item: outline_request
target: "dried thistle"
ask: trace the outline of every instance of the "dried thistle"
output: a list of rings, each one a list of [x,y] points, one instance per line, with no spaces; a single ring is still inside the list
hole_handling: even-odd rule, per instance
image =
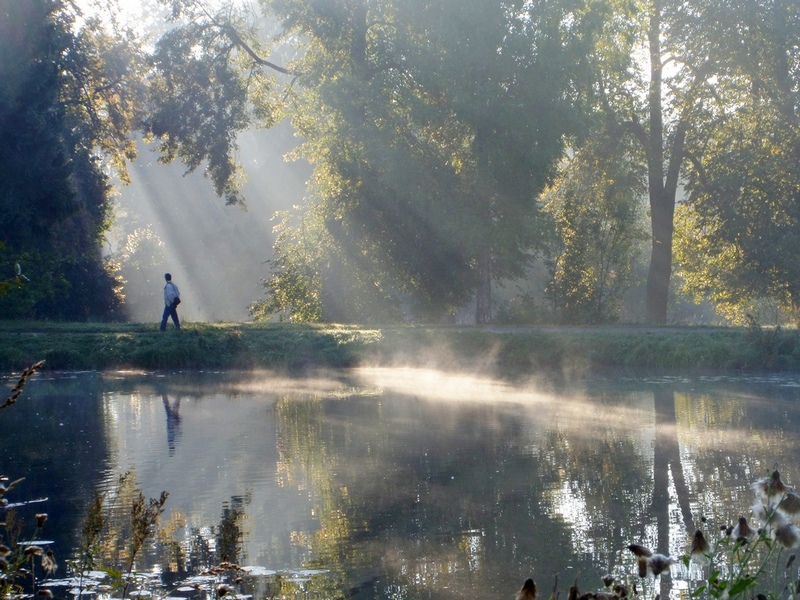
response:
[[[708,559],[709,545],[701,529],[697,529],[693,537],[690,553],[691,559],[702,564],[706,563]]]
[[[538,592],[535,583],[531,577],[525,580],[523,585],[517,593],[516,600],[535,600]]]
[[[773,534],[776,541],[786,548],[795,548],[800,547],[800,529],[792,523],[788,523],[775,529]]]
[[[48,575],[54,573],[57,569],[57,563],[54,556],[54,553],[48,548],[45,553],[41,560],[41,565],[43,569]]]
[[[748,524],[746,517],[740,515],[737,525],[732,529],[731,536],[739,543],[749,543],[757,532]]]
[[[44,365],[45,361],[42,360],[27,368],[23,371],[17,383],[0,406],[0,409],[6,408],[15,403],[21,394],[29,378]]]
[[[670,557],[660,554],[654,554],[654,555],[646,559],[647,565],[654,576],[658,576],[671,565],[673,564],[674,560]]]
[[[791,490],[784,494],[778,505],[778,509],[792,516],[800,514],[800,495]]]
[[[638,557],[649,557],[653,554],[651,550],[641,545],[637,544],[631,544],[626,547]]]

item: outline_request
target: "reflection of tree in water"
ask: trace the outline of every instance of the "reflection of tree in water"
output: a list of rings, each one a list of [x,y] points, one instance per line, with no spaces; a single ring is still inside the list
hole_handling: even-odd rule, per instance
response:
[[[542,589],[548,589],[557,573],[564,589],[577,576],[582,591],[595,588],[602,572],[635,573],[634,558],[625,548],[634,541],[675,557],[682,555],[701,516],[713,514],[705,502],[727,507],[716,523],[728,522],[751,504],[751,481],[766,474],[763,459],[796,461],[796,442],[788,438],[800,404],[769,409],[784,416],[760,417],[763,406],[742,407],[724,397],[715,403],[697,392],[677,393],[673,384],[660,384],[648,392],[592,391],[589,403],[570,410],[568,398],[549,406],[556,419],[497,404],[452,404],[421,401],[399,396],[302,401],[285,398],[277,403],[280,478],[284,483],[310,492],[321,529],[308,536],[298,532],[295,542],[310,549],[316,566],[335,569],[344,594],[365,598],[390,595],[441,597],[466,595],[502,597],[532,574]],[[731,505],[719,492],[728,476],[741,480],[742,502]],[[665,598],[674,582],[668,573],[646,584],[651,597],[660,591]],[[518,581],[501,581],[495,574],[508,572],[518,567]],[[724,422],[741,433],[726,432]],[[783,456],[779,456],[781,439],[786,443]],[[572,421],[579,410],[590,413]],[[657,582],[662,589],[648,589]]]
[[[238,496],[233,496],[230,505],[223,506],[222,516],[216,532],[216,550],[217,562],[243,563],[246,558],[244,551],[244,539],[243,522],[246,518],[245,505],[249,503],[249,498]]]
[[[800,481],[800,442],[796,433],[800,427],[800,389],[776,386],[769,394],[769,401],[765,400],[763,386],[755,393],[741,383],[726,386],[717,383],[712,394],[703,389],[675,394],[675,407],[680,443],[684,462],[694,470],[695,477],[687,477],[688,495],[703,499],[703,505],[692,507],[695,514],[702,514],[717,524],[734,522],[741,513],[747,516],[753,497],[751,485],[754,481],[768,475],[777,463],[787,481]],[[717,473],[718,477],[701,477],[701,473]]]
[[[502,405],[453,405],[412,401],[406,398],[365,399],[349,398],[302,402],[285,399],[278,402],[280,463],[279,472],[286,482],[313,492],[321,528],[306,542],[312,548],[317,566],[336,569],[345,594],[358,597],[383,597],[389,592],[409,597],[500,596],[514,592],[533,570],[546,586],[566,561],[581,567],[578,574],[594,587],[601,571],[570,550],[568,527],[561,520],[551,518],[542,497],[552,478],[536,455],[528,451],[530,440],[517,412]],[[513,581],[498,578],[497,573],[507,573],[509,565],[517,565],[520,571]],[[405,425],[410,418],[417,426],[410,431]]]
[[[171,521],[166,524],[156,546],[161,557],[155,564],[161,564],[164,574],[164,581],[168,586],[179,582],[190,575],[203,572],[215,565],[225,562],[241,564],[247,559],[243,551],[245,539],[243,523],[247,517],[245,508],[250,501],[248,496],[233,496],[229,502],[223,505],[219,524],[208,528],[193,527],[187,537],[187,541],[183,543],[177,541],[178,532],[185,527],[186,521],[182,515],[173,515]]]
[[[620,566],[623,550],[631,541],[642,537],[647,520],[652,482],[649,466],[649,448],[645,448],[633,435],[638,432],[629,426],[622,428],[605,423],[601,418],[597,418],[590,429],[578,428],[567,424],[553,427],[541,438],[540,451],[550,477],[557,482],[547,494],[547,500],[573,527],[572,542],[575,552],[584,554],[609,573]],[[595,397],[597,413],[601,414],[613,403],[635,402],[639,397],[626,398],[616,395]],[[648,428],[648,423],[641,423],[639,428]]]

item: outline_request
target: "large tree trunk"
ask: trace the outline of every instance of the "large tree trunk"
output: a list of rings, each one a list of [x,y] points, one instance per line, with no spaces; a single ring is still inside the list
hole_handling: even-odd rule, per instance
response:
[[[668,199],[663,191],[654,198],[652,194],[650,199],[652,238],[651,256],[647,280],[646,297],[646,318],[648,322],[662,324],[666,323],[672,262],[674,199]]]
[[[670,157],[670,165],[665,179],[665,156],[662,89],[663,63],[661,53],[661,0],[653,0],[648,30],[650,69],[651,76],[648,99],[649,109],[649,130],[646,140],[646,148],[648,171],[648,189],[651,217],[652,248],[646,291],[646,321],[661,324],[666,323],[671,272],[675,204],[678,180],[685,136],[685,127],[679,123]]]
[[[483,325],[491,323],[492,319],[491,267],[491,253],[487,242],[479,252],[477,260],[477,275],[478,277],[476,291],[476,325]]]

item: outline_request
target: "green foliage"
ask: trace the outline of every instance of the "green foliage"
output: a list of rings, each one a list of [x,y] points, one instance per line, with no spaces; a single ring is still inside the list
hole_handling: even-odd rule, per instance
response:
[[[302,74],[292,110],[292,123],[305,141],[299,152],[315,166],[312,189],[318,202],[310,209],[322,219],[327,234],[321,262],[335,262],[351,271],[358,281],[370,281],[391,301],[400,297],[416,319],[441,318],[492,281],[520,275],[532,252],[542,245],[542,225],[534,197],[552,179],[556,160],[562,154],[564,134],[577,129],[575,105],[565,100],[576,80],[575,66],[585,54],[578,31],[584,24],[579,6],[564,2],[540,12],[522,4],[443,2],[334,2],[322,7],[314,2],[269,1],[269,9],[282,18],[287,37],[302,41],[302,56],[291,69]],[[293,250],[283,246],[280,270],[301,262],[299,258],[286,258]],[[284,271],[283,283],[298,291],[297,278]],[[324,277],[318,295],[326,312]]]
[[[800,230],[800,105],[796,99],[800,76],[799,48],[800,12],[796,3],[782,0],[775,2],[733,2],[723,8],[692,1],[687,6],[697,17],[697,23],[682,23],[681,34],[707,54],[707,45],[714,44],[717,78],[713,103],[707,103],[712,122],[707,129],[703,155],[687,186],[691,200],[681,213],[685,232],[679,244],[681,270],[688,292],[718,304],[721,313],[742,323],[758,301],[772,301],[789,314],[795,312],[800,296],[800,268],[795,247]],[[701,42],[695,34],[700,23],[716,23]]]
[[[174,3],[173,14],[175,25],[160,38],[151,59],[153,71],[149,84],[149,101],[151,109],[145,123],[145,133],[155,139],[161,152],[160,162],[169,163],[179,156],[191,172],[204,164],[205,173],[211,180],[217,194],[224,197],[229,205],[242,202],[239,192],[242,174],[233,157],[237,150],[236,135],[258,118],[250,110],[247,94],[264,94],[271,84],[259,66],[251,61],[241,64],[243,48],[232,41],[230,35],[244,43],[238,31],[244,27],[244,22],[233,8],[221,9],[218,15],[209,17],[207,12],[191,3]],[[249,37],[250,44],[257,43]]]
[[[646,238],[640,207],[640,199],[645,192],[641,168],[627,159],[622,144],[594,145],[590,142],[583,146],[565,167],[561,178],[543,197],[544,209],[554,220],[557,233],[551,260],[551,277],[546,292],[560,321],[567,323],[603,323],[618,319],[620,301],[630,282],[636,257],[641,253],[640,245]]]
[[[276,314],[280,321],[313,322],[320,321],[322,314],[322,308],[320,300],[321,282],[316,266],[320,262],[318,257],[320,245],[317,239],[307,239],[312,233],[307,227],[293,228],[289,222],[289,214],[283,214],[280,223],[275,227],[276,241],[273,248],[276,257],[272,262],[272,275],[264,283],[267,293],[267,299],[250,306],[250,312],[257,321],[269,320]]]
[[[274,246],[275,259],[270,261],[272,274],[264,283],[267,294],[266,300],[256,303],[249,308],[257,321],[275,319],[296,322],[345,322],[378,323],[396,322],[402,319],[396,288],[386,288],[364,264],[355,257],[341,251],[310,208],[299,215],[300,224],[296,225],[288,213],[280,215],[281,220],[275,228],[277,236]]]
[[[691,598],[706,597],[728,600],[744,597],[753,597],[757,589],[759,598],[774,599],[797,596],[797,583],[790,568],[796,555],[785,556],[783,552],[795,550],[800,542],[795,521],[800,497],[782,481],[779,471],[775,470],[771,476],[753,483],[756,499],[755,504],[751,508],[760,527],[751,527],[745,517],[740,517],[736,526],[727,525],[719,528],[719,537],[708,542],[702,530],[698,530],[694,535],[691,548],[683,560],[686,566],[695,563],[704,572],[704,581],[691,590]]]
[[[136,47],[126,38],[113,39],[102,33],[98,23],[90,20],[76,33],[72,4],[53,0],[1,1],[0,12],[5,16],[0,24],[0,77],[4,82],[0,100],[0,197],[1,229],[7,255],[28,265],[32,283],[19,293],[0,298],[0,313],[11,318],[117,318],[120,306],[116,279],[100,259],[103,236],[111,221],[108,178],[98,152],[119,169],[134,155],[133,144],[128,135],[137,116]]]
[[[796,250],[796,241],[800,235],[800,161],[800,128],[782,121],[776,111],[762,110],[761,114],[740,112],[740,118],[720,132],[709,146],[704,163],[706,184],[695,179],[691,203],[683,210],[682,219],[697,234],[681,237],[680,250],[681,264],[687,291],[718,303],[721,311],[742,313],[755,298],[771,298],[787,311],[794,311],[800,301],[800,264]]]

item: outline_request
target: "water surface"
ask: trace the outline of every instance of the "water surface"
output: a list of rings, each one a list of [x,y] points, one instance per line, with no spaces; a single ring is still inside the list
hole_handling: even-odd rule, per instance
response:
[[[511,598],[526,577],[533,577],[546,596],[557,579],[562,595],[575,580],[582,590],[598,589],[606,572],[629,578],[636,569],[627,545],[635,541],[674,557],[683,554],[696,527],[712,531],[746,513],[754,497],[749,485],[778,466],[789,482],[799,481],[800,382],[790,377],[642,378],[599,378],[556,384],[537,379],[521,386],[466,374],[395,368],[348,370],[311,378],[285,379],[266,373],[91,373],[36,376],[17,405],[0,412],[0,475],[27,478],[14,490],[18,500],[41,500],[18,510],[49,514],[44,534],[61,560],[57,576],[67,576],[66,557],[75,557],[87,508],[95,490],[115,496],[120,475],[128,473],[123,495],[139,488],[147,499],[169,492],[159,536],[137,561],[136,570],[158,574],[170,586],[224,559],[258,569],[259,577],[246,577],[238,591],[258,597],[377,598]],[[692,575],[677,564],[658,581],[641,581],[679,596]],[[108,558],[122,552],[131,532],[121,523],[109,534]]]

